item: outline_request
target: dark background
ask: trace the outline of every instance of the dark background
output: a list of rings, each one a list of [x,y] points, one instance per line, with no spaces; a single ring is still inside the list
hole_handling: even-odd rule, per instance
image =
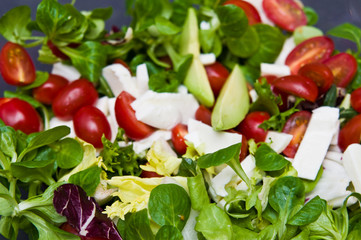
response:
[[[315,9],[319,16],[319,22],[315,25],[325,32],[337,25],[345,22],[349,22],[361,27],[361,0],[303,0],[304,6],[309,6]],[[106,28],[110,29],[113,24],[119,27],[123,25],[128,25],[130,22],[130,17],[126,15],[124,10],[125,6],[125,0],[79,0],[75,2],[75,7],[80,10],[91,10],[95,8],[99,8],[113,6],[113,15],[107,22]],[[32,16],[35,18],[36,7],[42,0],[2,0],[0,11],[0,17],[9,10],[17,6],[24,5],[29,5],[32,9]],[[37,48],[30,49],[27,49],[32,57],[37,70],[50,71],[50,66],[41,64],[36,61],[37,57]],[[350,46],[354,46],[345,40],[336,40],[336,49],[344,50]],[[1,95],[2,98],[4,90],[11,90],[15,89],[5,83],[0,76],[0,89]],[[0,35],[0,49],[7,41]],[[62,4],[72,2],[69,0],[58,0]],[[20,234],[18,239],[28,239],[22,234]],[[0,240],[5,239],[0,235]]]

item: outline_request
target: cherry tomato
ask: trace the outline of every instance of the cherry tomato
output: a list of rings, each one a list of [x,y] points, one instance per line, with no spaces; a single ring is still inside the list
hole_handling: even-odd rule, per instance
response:
[[[240,162],[241,162],[247,157],[248,153],[248,141],[245,135],[243,133],[242,136],[242,140],[241,151],[239,157]]]
[[[259,125],[270,118],[270,115],[266,112],[260,111],[257,111],[247,114],[245,118],[235,129],[237,131],[244,135],[247,139],[251,139],[251,138],[255,140],[255,142],[264,142],[267,134],[267,131],[266,131],[261,128],[259,128]]]
[[[292,158],[294,157],[306,131],[309,121],[311,117],[311,113],[307,111],[300,111],[291,115],[289,119],[286,122],[283,128],[282,132],[287,133],[293,135],[293,137],[291,141],[287,147],[282,153],[288,157]]]
[[[308,39],[304,41],[298,45],[290,52],[285,61],[285,64],[289,66],[292,74],[296,75],[299,69],[304,65],[308,63],[317,62],[321,62],[330,57],[334,49],[334,45],[333,41],[329,37],[323,36],[319,36]]]
[[[338,145],[343,153],[349,145],[355,143],[360,143],[361,137],[361,114],[359,114],[354,117],[345,124],[341,129],[339,133],[338,140]]]
[[[305,65],[299,69],[298,74],[299,75],[310,79],[314,81],[318,87],[320,95],[328,91],[331,86],[333,82],[333,75],[330,69],[325,65],[321,63],[315,63],[310,63]]]
[[[188,130],[187,125],[179,123],[172,129],[172,133],[171,137],[172,143],[177,153],[181,155],[185,154],[187,149],[187,146],[185,142],[185,138],[183,137],[188,134]]]
[[[47,45],[53,54],[57,57],[63,60],[68,60],[69,58],[68,56],[61,51],[60,50],[51,40],[48,40],[47,43]]]
[[[239,7],[240,8],[244,11],[248,19],[248,21],[249,25],[253,25],[259,23],[261,23],[261,19],[259,14],[256,8],[251,4],[245,1],[239,0],[229,0],[225,2],[224,5],[232,4]]]
[[[161,177],[163,176],[161,175],[160,175],[155,172],[147,171],[143,170],[141,174],[140,173],[140,177],[145,178]]]
[[[25,133],[28,134],[35,132],[43,131],[43,124],[42,120],[40,116],[33,106],[31,106],[28,102],[21,100],[17,98],[2,98],[3,100],[0,99],[0,119],[7,125],[12,127],[16,130],[20,130]]]
[[[79,235],[78,231],[74,228],[68,223],[67,222],[63,224],[62,224],[60,228],[65,231],[73,234],[79,236],[81,240],[108,240],[110,239],[99,237],[88,237],[80,235]]]
[[[356,110],[357,112],[361,113],[361,87],[355,90],[351,93],[351,98],[350,100],[352,108]]]
[[[21,45],[11,42],[7,42],[3,47],[0,53],[0,71],[3,78],[8,84],[16,86],[22,86],[30,84],[34,82],[36,77],[35,67],[32,60],[30,56],[27,52]]]
[[[135,111],[132,108],[130,104],[136,99],[126,91],[122,91],[118,96],[115,103],[115,113],[117,122],[119,127],[123,128],[125,132],[128,137],[134,140],[139,140],[144,138],[148,136],[154,132],[154,128],[142,122],[138,121],[135,115]]]
[[[216,62],[210,65],[206,65],[205,68],[207,73],[208,79],[210,83],[212,90],[215,96],[219,96],[218,95],[222,87],[226,81],[229,75],[229,71],[220,63],[218,62]]]
[[[132,73],[132,72],[129,66],[126,62],[121,59],[118,58],[114,60],[114,63],[120,64],[124,66],[125,68],[129,70],[130,73]]]
[[[98,98],[98,94],[95,88],[91,82],[85,79],[78,79],[61,89],[54,99],[52,107],[55,116],[62,120],[71,120],[73,115],[77,112],[77,110],[84,106],[88,105],[92,105],[96,102]]]
[[[344,88],[349,84],[355,75],[358,67],[356,59],[351,55],[347,53],[339,53],[325,60],[324,63],[326,65],[330,68],[332,72],[334,77],[334,81],[333,82],[337,85],[336,86]]]
[[[283,92],[291,94],[296,96],[301,97],[309,101],[313,102],[317,99],[318,95],[318,88],[315,82],[308,78],[296,75],[290,75],[288,76],[281,77],[273,81],[273,86],[277,89]]]
[[[87,142],[92,144],[97,148],[101,148],[103,145],[101,139],[103,135],[108,139],[111,139],[111,128],[109,123],[104,113],[95,107],[91,105],[87,105],[79,109],[75,114],[73,118],[74,129],[77,136]]]
[[[297,27],[302,26],[307,24],[307,19],[302,7],[293,0],[263,0],[263,8],[268,18],[272,21],[278,26],[283,29],[291,32],[295,30]]]
[[[58,75],[53,74],[49,74],[47,81],[40,86],[33,89],[32,93],[34,98],[40,102],[44,104],[51,105],[55,97],[59,92],[59,91],[67,85],[68,85],[69,81],[63,77]]]
[[[211,126],[211,114],[212,114],[210,110],[204,106],[202,105],[200,105],[197,110],[195,114],[195,119],[202,122],[207,125]]]

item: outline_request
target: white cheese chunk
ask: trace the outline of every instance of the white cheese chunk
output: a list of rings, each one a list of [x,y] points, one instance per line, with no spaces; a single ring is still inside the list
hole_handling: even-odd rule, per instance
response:
[[[326,155],[325,158],[326,159],[340,163],[342,162],[342,158],[343,154],[341,152],[331,151],[329,150]]]
[[[160,130],[156,131],[146,138],[142,139],[143,140],[135,141],[133,144],[133,149],[135,153],[139,154],[143,152],[145,150],[150,148],[155,141],[159,140],[163,140],[167,141],[171,139],[171,131],[163,130]]]
[[[328,149],[330,145],[332,138],[337,130],[338,124],[339,112],[339,108],[327,107],[325,106],[314,109],[309,123],[304,136],[297,151],[293,161],[293,166],[297,171],[299,177],[311,180],[315,180],[320,167],[326,155]]]
[[[194,146],[200,154],[212,153],[235,144],[242,142],[242,134],[218,131],[213,130],[213,128],[208,125],[194,119],[190,119],[188,123],[188,133],[185,137],[186,140],[193,143]]]
[[[294,41],[293,37],[289,37],[284,43],[283,47],[280,53],[275,62],[275,64],[284,65],[285,65],[285,61],[290,52],[294,49],[296,45]]]
[[[200,212],[193,210],[192,207],[187,221],[183,229],[182,228],[182,233],[183,239],[192,240],[198,240],[198,233],[195,229],[195,226],[197,222],[197,218]]]
[[[128,42],[133,39],[133,29],[130,27],[128,27],[124,37],[124,39],[127,43]]]
[[[261,66],[261,76],[272,75],[279,77],[290,75],[291,73],[289,66],[285,65],[277,64],[261,63],[260,68]]]
[[[81,75],[77,69],[75,67],[61,63],[62,62],[58,62],[54,64],[53,65],[51,73],[54,74],[59,75],[65,78],[70,81],[73,81],[78,79],[82,76]]]
[[[110,99],[106,96],[102,96],[104,97],[99,98],[95,104],[95,107],[99,109],[101,111],[102,111],[105,116],[109,115],[109,110],[108,101]]]
[[[136,71],[136,83],[138,91],[138,93],[136,97],[143,95],[149,88],[148,84],[149,82],[149,76],[146,64],[141,64],[137,66]]]
[[[106,80],[111,90],[116,98],[122,91],[126,91],[135,97],[137,96],[135,96],[138,92],[137,88],[136,83],[132,78],[131,74],[128,69],[121,64],[112,64],[103,68],[102,73],[103,76]]]
[[[72,120],[68,121],[63,121],[57,118],[58,117],[54,117],[50,120],[49,125],[49,127],[52,128],[59,126],[66,126],[70,128],[70,134],[66,136],[68,137],[73,138],[77,137],[76,136],[74,128]]]
[[[199,106],[199,104],[192,94],[172,93],[159,93],[148,90],[145,94],[141,96],[131,103],[132,108],[134,109],[136,114],[136,118],[140,121],[145,123],[151,126],[162,129],[172,129],[176,124],[181,123],[186,124],[190,118],[194,118],[196,112]]]
[[[205,65],[210,65],[216,62],[216,57],[214,53],[202,53],[204,54],[200,54],[199,58],[202,64]]]
[[[260,16],[262,23],[267,24],[273,26],[274,26],[274,23],[269,19],[265,13],[265,12],[262,5],[263,1],[264,0],[244,0],[247,2],[253,5],[257,10]]]
[[[267,134],[265,142],[270,143],[270,146],[275,152],[280,153],[286,148],[291,141],[293,137],[293,135],[285,133],[273,131],[268,131]]]
[[[346,171],[347,175],[351,177],[350,178],[352,182],[356,192],[361,193],[361,145],[356,143],[348,146],[343,155],[342,162]]]
[[[254,102],[258,99],[258,95],[255,89],[251,89],[249,92],[250,97],[252,102]]]

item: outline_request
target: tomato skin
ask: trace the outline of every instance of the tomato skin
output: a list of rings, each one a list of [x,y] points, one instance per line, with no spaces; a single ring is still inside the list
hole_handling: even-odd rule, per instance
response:
[[[334,50],[334,44],[331,38],[324,36],[319,36],[308,39],[304,41],[298,45],[290,52],[285,61],[285,64],[289,66],[293,75],[297,74],[299,69],[306,64],[314,62],[322,62],[331,56],[331,55]]]
[[[25,133],[28,134],[41,131],[43,130],[43,124],[42,120],[40,116],[33,106],[32,106],[27,102],[16,98],[4,99],[6,100],[0,100],[0,119],[7,125],[12,127],[16,130],[20,130]]]
[[[291,94],[305,99],[312,102],[315,102],[318,96],[318,88],[315,82],[308,78],[296,75],[291,75],[287,76],[281,77],[273,81],[273,86],[277,89],[283,92]]]
[[[47,81],[40,86],[33,89],[32,92],[34,98],[40,102],[44,104],[51,105],[55,97],[59,92],[61,89],[68,85],[69,81],[63,77],[58,75],[53,74],[49,74]]]
[[[332,72],[334,77],[334,81],[333,82],[337,85],[336,86],[344,88],[349,84],[355,75],[357,70],[358,66],[356,59],[351,55],[347,53],[339,53],[325,60],[324,63],[326,65],[330,68]]]
[[[134,140],[139,140],[144,138],[150,135],[154,132],[154,128],[142,122],[138,121],[135,115],[135,111],[132,108],[130,104],[136,99],[126,91],[122,91],[118,96],[115,103],[115,113],[117,122],[119,127],[123,128],[125,132],[128,137]]]
[[[211,114],[212,114],[210,110],[204,106],[202,105],[200,105],[197,110],[195,114],[195,119],[202,122],[203,123],[208,125],[211,126]]]
[[[350,98],[352,108],[356,110],[357,112],[361,113],[361,87],[355,90],[351,93],[351,100]]]
[[[91,82],[82,78],[72,82],[60,90],[56,96],[53,101],[52,108],[55,116],[62,120],[71,120],[73,115],[82,107],[88,105],[92,105],[96,102],[98,98],[98,94],[95,88]]]
[[[355,143],[360,143],[361,137],[361,114],[360,114],[358,115],[357,115],[351,119],[343,126],[339,132],[338,141],[338,145],[343,153],[349,145]]]
[[[221,63],[217,62],[214,63],[210,65],[208,65],[204,66],[207,73],[208,79],[210,83],[212,90],[215,96],[219,96],[218,95],[220,91],[227,79],[229,75],[229,73],[228,69],[224,67]]]
[[[57,57],[63,60],[68,60],[69,58],[68,56],[61,51],[59,49],[51,40],[48,40],[47,43],[47,45],[50,49],[53,54]]]
[[[248,21],[249,25],[253,25],[259,23],[261,23],[261,19],[259,14],[256,8],[251,4],[245,1],[239,0],[227,0],[223,5],[233,4],[244,10],[245,13],[248,19]]]
[[[254,139],[256,143],[265,141],[266,135],[267,135],[267,131],[266,131],[261,128],[259,128],[259,125],[270,118],[270,115],[266,112],[260,111],[256,111],[250,113],[246,115],[245,119],[234,129],[239,132],[243,135],[245,135],[246,139]]]
[[[35,66],[30,56],[25,49],[21,45],[11,42],[7,42],[1,50],[0,55],[0,72],[5,82],[11,85],[17,86],[21,86],[28,85],[34,82],[36,78]]]
[[[172,143],[177,153],[181,155],[185,154],[187,149],[187,146],[185,142],[185,138],[183,137],[188,134],[188,130],[187,125],[179,123],[173,128],[171,132],[172,132],[171,137]]]
[[[247,156],[248,154],[248,141],[245,135],[243,134],[242,133],[242,138],[241,153],[240,152],[239,159],[241,163]]]
[[[148,171],[142,170],[142,173],[140,175],[141,178],[149,178],[158,177],[162,177],[162,175],[160,175],[155,172]]]
[[[293,135],[293,137],[291,141],[284,151],[282,153],[288,157],[292,158],[294,157],[306,131],[309,121],[311,117],[311,113],[307,111],[303,110],[303,111],[296,112],[291,115],[291,116],[286,122],[283,128],[282,132],[287,133]]]
[[[320,95],[328,91],[331,86],[333,82],[333,76],[332,72],[325,64],[319,63],[315,62],[317,63],[310,63],[303,66],[299,69],[298,74],[298,75],[311,79],[315,82],[318,87]]]
[[[104,113],[95,107],[91,105],[87,105],[79,109],[75,114],[73,118],[74,129],[77,136],[85,141],[95,146],[93,147],[99,148],[103,147],[101,139],[103,135],[108,139],[111,139],[112,134],[111,133],[111,128],[109,123]]]
[[[108,240],[110,239],[99,237],[88,237],[80,235],[79,234],[76,229],[72,227],[69,223],[65,222],[67,223],[62,224],[60,227],[61,229],[65,231],[73,234],[79,236],[81,240]]]
[[[294,0],[263,0],[262,6],[268,18],[281,28],[288,31],[293,32],[297,27],[302,26],[307,24],[307,19],[305,14],[301,6],[297,4]]]

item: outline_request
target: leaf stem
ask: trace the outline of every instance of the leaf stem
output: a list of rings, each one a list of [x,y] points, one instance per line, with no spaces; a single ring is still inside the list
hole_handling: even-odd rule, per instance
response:
[[[246,184],[251,191],[253,191],[253,185],[252,185],[250,180],[242,167],[240,163],[237,154],[237,157],[234,157],[227,163],[236,173]]]

